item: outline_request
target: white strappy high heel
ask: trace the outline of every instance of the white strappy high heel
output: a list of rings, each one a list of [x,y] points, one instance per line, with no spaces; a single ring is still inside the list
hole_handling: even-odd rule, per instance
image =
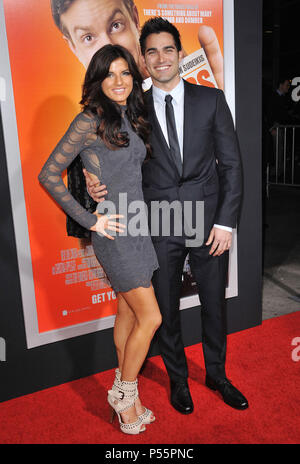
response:
[[[142,414],[137,417],[141,418],[144,424],[148,425],[154,422],[155,421],[155,417],[152,411],[144,406],[143,406],[145,410]],[[117,390],[119,384],[121,380],[121,373],[118,367],[115,371],[115,378],[112,390]],[[139,395],[138,392],[138,382],[136,379],[136,387],[135,402]]]
[[[142,419],[139,415],[138,418],[135,422],[131,423],[125,423],[122,421],[121,414],[125,412],[134,405],[136,394],[137,381],[131,382],[121,381],[118,383],[118,387],[114,385],[113,389],[108,391],[108,402],[111,407],[111,418],[110,422],[112,423],[116,413],[118,417],[121,431],[127,434],[138,434],[146,430]]]

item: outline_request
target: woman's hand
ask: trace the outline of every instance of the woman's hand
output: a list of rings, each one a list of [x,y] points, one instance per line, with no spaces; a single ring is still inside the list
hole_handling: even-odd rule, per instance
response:
[[[124,215],[115,214],[111,215],[107,214],[108,215],[100,215],[100,214],[96,212],[92,213],[97,216],[97,221],[94,226],[92,226],[90,230],[101,234],[111,240],[114,240],[114,237],[113,237],[106,232],[106,230],[109,230],[117,232],[124,232],[125,228],[127,227],[123,224],[118,222],[119,221],[113,221],[116,219],[120,220],[119,219],[124,217]]]

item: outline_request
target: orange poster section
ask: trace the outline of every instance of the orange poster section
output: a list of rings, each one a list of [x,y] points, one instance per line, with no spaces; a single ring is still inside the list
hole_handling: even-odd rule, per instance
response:
[[[49,1],[31,0],[4,0],[4,7],[16,111],[27,218],[31,252],[39,332],[45,332],[94,320],[115,314],[116,308],[116,298],[101,268],[95,259],[91,246],[84,246],[75,238],[66,235],[66,218],[64,213],[40,185],[37,178],[42,166],[80,108],[79,104],[85,69],[69,48],[53,21]],[[156,12],[172,21],[180,30],[185,51],[189,54],[200,48],[198,32],[200,26],[208,25],[214,28],[222,50],[223,48],[222,10],[222,0],[181,1],[177,4],[169,2],[160,3],[152,0],[136,0],[141,24]]]
[[[141,25],[151,17],[157,16],[161,16],[168,20],[177,27],[181,35],[182,44],[184,51],[189,55],[201,47],[198,37],[199,28],[202,26],[208,26],[214,29],[221,49],[223,51],[223,0],[202,0],[194,1],[184,0],[180,1],[140,0],[136,0],[135,3],[138,9]]]

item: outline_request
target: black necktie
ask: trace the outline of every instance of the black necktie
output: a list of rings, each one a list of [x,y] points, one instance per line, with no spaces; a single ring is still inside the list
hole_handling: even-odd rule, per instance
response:
[[[167,128],[169,143],[170,151],[179,172],[180,176],[182,176],[182,163],[177,133],[175,121],[174,111],[172,103],[172,95],[166,95],[165,99],[166,105],[166,118]]]

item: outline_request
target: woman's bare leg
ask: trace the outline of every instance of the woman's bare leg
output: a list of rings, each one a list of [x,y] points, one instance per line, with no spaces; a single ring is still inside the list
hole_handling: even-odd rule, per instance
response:
[[[161,316],[152,285],[148,288],[141,287],[132,290],[121,295],[131,309],[135,316],[135,323],[129,335],[125,346],[121,371],[121,379],[124,381],[135,381],[148,352],[153,335],[161,323]],[[122,417],[125,422],[132,422],[136,420],[137,416],[135,405],[124,413],[122,413]]]
[[[161,323],[161,316],[152,285],[148,288],[141,287],[122,294],[127,303],[135,314],[136,320],[134,327],[129,336],[125,347],[124,358],[122,368],[122,380],[127,381],[134,381],[136,378],[145,359],[149,349],[151,341],[157,329]]]
[[[118,295],[118,304],[116,317],[114,327],[114,341],[117,353],[119,370],[122,372],[123,361],[124,357],[124,353],[127,340],[135,324],[136,319],[135,315],[126,301],[120,293]]]
[[[122,371],[124,356],[125,347],[129,336],[134,327],[136,320],[134,313],[131,309],[122,295],[118,293],[118,306],[117,313],[115,321],[114,330],[114,341],[117,353],[119,370]],[[137,415],[141,415],[145,412],[145,408],[142,404],[139,396],[135,402],[136,411]],[[153,418],[151,415],[151,419]]]

